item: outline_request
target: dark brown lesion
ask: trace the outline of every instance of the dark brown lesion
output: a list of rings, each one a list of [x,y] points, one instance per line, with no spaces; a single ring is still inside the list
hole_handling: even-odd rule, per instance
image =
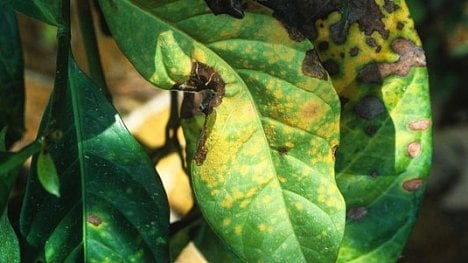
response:
[[[397,4],[396,4],[391,0],[384,0],[384,7],[383,5],[384,9],[389,13],[392,13],[400,8],[401,7]]]
[[[391,63],[377,63],[373,62],[363,67],[360,71],[357,77],[358,81],[366,83],[382,83],[384,78],[390,75],[407,76],[412,67],[425,67],[426,65],[425,57],[423,49],[407,39],[402,38],[398,38],[392,42],[392,50],[400,56],[398,61]]]
[[[87,222],[97,227],[102,224],[102,220],[99,216],[92,214],[88,214],[87,217]]]
[[[220,105],[225,94],[225,83],[219,74],[215,69],[205,64],[198,62],[194,62],[192,65],[192,71],[189,79],[185,82],[174,85],[173,90],[184,91],[184,97],[181,109],[181,117],[186,119],[191,118],[197,115],[205,115],[205,120],[197,143],[197,147],[194,159],[197,165],[202,165],[206,157],[208,150],[205,144],[216,119],[216,113],[213,109]]]
[[[323,66],[315,50],[316,49],[312,49],[307,51],[304,59],[302,63],[302,71],[304,75],[323,80],[327,80],[328,78],[327,72]]]
[[[360,50],[358,47],[354,47],[350,49],[349,53],[351,57],[354,57],[358,55]]]
[[[288,153],[290,150],[290,148],[286,146],[280,146],[276,148],[277,152],[282,156],[284,156],[288,155]]]

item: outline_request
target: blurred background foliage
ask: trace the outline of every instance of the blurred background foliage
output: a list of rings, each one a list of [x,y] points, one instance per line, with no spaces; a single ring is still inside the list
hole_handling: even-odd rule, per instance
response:
[[[428,66],[434,119],[434,149],[433,166],[427,189],[425,201],[420,213],[420,217],[399,262],[467,262],[468,258],[468,110],[468,0],[407,0],[425,49]],[[34,140],[40,118],[49,96],[55,71],[56,29],[18,14],[26,68],[26,132],[23,138],[15,147],[19,148]],[[117,109],[124,117],[130,115],[136,109],[143,106],[160,93],[138,75],[120,52],[111,38],[99,33],[98,38],[106,79],[113,97],[113,102]],[[10,212],[13,224],[17,223],[14,218],[20,206],[21,194],[24,189],[25,172],[19,181],[10,206]],[[78,28],[71,42],[78,62],[84,62],[84,55]],[[190,206],[184,205],[182,210],[187,211]],[[185,196],[184,202],[190,198]]]

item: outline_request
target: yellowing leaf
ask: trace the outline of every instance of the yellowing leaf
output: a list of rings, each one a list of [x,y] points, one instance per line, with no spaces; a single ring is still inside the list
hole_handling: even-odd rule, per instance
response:
[[[226,16],[214,16],[203,1],[113,1],[101,0],[100,4],[111,30],[119,45],[142,75],[160,88],[192,88],[192,108],[185,106],[184,127],[189,149],[194,158],[191,164],[192,181],[198,203],[208,223],[219,237],[243,260],[273,262],[335,262],[344,229],[344,202],[334,180],[334,150],[339,141],[339,101],[325,71],[321,66],[310,42],[296,42],[291,39],[283,26],[264,9],[247,10],[244,19],[239,20]]]

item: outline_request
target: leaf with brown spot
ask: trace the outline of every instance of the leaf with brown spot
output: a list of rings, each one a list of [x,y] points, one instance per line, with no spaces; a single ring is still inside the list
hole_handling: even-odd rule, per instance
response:
[[[112,32],[119,45],[143,76],[160,88],[180,90],[192,86],[192,91],[187,90],[182,110],[184,118],[182,124],[187,142],[187,152],[190,162],[192,184],[199,207],[212,230],[242,261],[289,262],[335,262],[344,229],[345,213],[344,202],[334,181],[334,159],[331,148],[338,144],[338,130],[340,103],[327,74],[313,50],[312,44],[306,40],[299,42],[292,40],[284,26],[270,15],[266,8],[247,9],[242,20],[223,15],[215,16],[207,8],[203,0],[159,1],[146,0],[126,1],[100,0],[101,7]],[[222,81],[225,93],[220,103],[214,103],[211,110],[208,102],[212,94],[216,97],[217,89],[208,87]],[[206,75],[193,70],[193,64],[203,65]],[[218,74],[220,78],[211,78],[212,73]],[[201,104],[205,110],[196,112]],[[133,38],[127,38],[130,31]]]
[[[357,221],[352,219],[356,213],[351,213],[346,225],[345,236],[338,260],[340,262],[358,261],[389,262],[396,261],[414,224],[421,200],[423,191],[409,191],[405,188],[414,189],[413,184],[403,183],[417,175],[421,177],[418,182],[425,182],[429,169],[431,156],[430,103],[428,92],[428,80],[424,54],[405,2],[400,0],[361,0],[349,2],[349,9],[341,12],[333,10],[314,23],[318,35],[314,43],[328,42],[328,49],[317,51],[322,61],[334,60],[343,69],[335,74],[330,74],[335,87],[340,96],[348,99],[342,110],[341,124],[341,143],[337,155],[336,168],[338,185],[345,198],[348,207],[366,207],[367,212],[366,216]],[[340,56],[343,52],[350,56]],[[348,24],[338,23],[345,20]],[[330,36],[336,41],[329,41]]]

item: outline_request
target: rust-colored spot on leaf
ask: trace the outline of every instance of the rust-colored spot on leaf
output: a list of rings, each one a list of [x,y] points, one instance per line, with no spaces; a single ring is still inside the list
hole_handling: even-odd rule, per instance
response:
[[[319,105],[316,103],[312,102],[308,102],[303,106],[301,110],[301,114],[303,118],[309,120],[315,117],[320,110],[320,105]]]
[[[408,125],[409,129],[413,130],[414,131],[423,131],[429,129],[431,126],[431,121],[427,119],[422,119],[424,120],[419,120],[410,122]]]
[[[87,217],[87,222],[97,227],[98,226],[102,223],[102,219],[99,216],[91,214],[88,214]]]
[[[367,215],[368,212],[366,208],[364,207],[353,207],[355,208],[350,208],[347,213],[347,216],[349,219],[357,221],[360,220]]]
[[[324,67],[323,67],[317,54],[315,50],[316,49],[312,49],[307,51],[304,59],[302,65],[302,71],[304,75],[323,80],[327,80],[328,78],[327,72]]]
[[[413,158],[417,157],[421,152],[422,148],[420,143],[418,142],[413,142],[409,144],[408,143],[407,149],[408,155]]]
[[[403,188],[407,191],[412,192],[416,192],[421,186],[424,183],[422,179],[418,178],[414,178],[416,179],[411,179],[404,182],[403,184]]]
[[[390,75],[406,76],[412,67],[422,67],[426,66],[425,57],[423,49],[417,46],[409,40],[403,38],[399,38],[392,42],[392,50],[399,54],[400,56],[399,60],[393,63],[382,63],[378,64],[374,62],[367,65],[361,69],[357,77],[359,81],[367,83],[382,83],[384,78]]]

